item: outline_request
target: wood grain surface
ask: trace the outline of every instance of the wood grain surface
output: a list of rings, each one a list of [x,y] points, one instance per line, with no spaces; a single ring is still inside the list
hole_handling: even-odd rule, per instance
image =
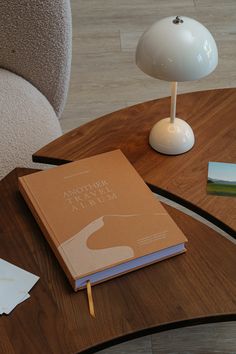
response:
[[[170,98],[165,98],[140,104],[112,113],[90,122],[64,135],[35,153],[33,157],[34,161],[60,164],[119,148],[135,167],[147,183],[159,188],[159,192],[183,203],[187,201],[187,205],[193,209],[197,206],[200,214],[206,216],[204,212],[210,213],[212,221],[232,235],[236,236],[236,198],[207,195],[206,190],[208,161],[219,161],[236,163],[236,122],[235,118],[236,106],[236,89],[219,89],[179,95],[177,101],[177,116],[186,120],[191,126],[195,134],[196,142],[192,150],[184,154],[176,156],[169,156],[158,153],[151,148],[148,143],[148,138],[151,127],[159,120],[169,115],[170,103]]]
[[[89,314],[85,290],[74,293],[65,276],[19,192],[17,185],[17,177],[35,171],[26,169],[16,169],[0,182],[0,257],[40,276],[40,280],[32,290],[30,299],[20,304],[9,316],[0,316],[0,353],[84,353],[93,352],[104,347],[149,333],[188,325],[208,322],[232,320],[236,320],[236,273],[235,245],[206,226],[175,209],[166,206],[169,213],[184,232],[189,240],[186,254],[175,257],[95,286],[93,292],[96,309],[96,319],[92,318]]]

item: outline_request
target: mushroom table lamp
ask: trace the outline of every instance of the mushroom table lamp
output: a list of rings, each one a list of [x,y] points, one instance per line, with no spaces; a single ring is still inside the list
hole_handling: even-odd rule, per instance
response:
[[[176,117],[176,104],[177,82],[189,81],[199,79],[211,73],[216,67],[218,63],[218,53],[215,41],[208,29],[196,20],[186,17],[178,17],[168,17],[156,22],[146,31],[142,35],[138,43],[136,51],[136,64],[142,71],[152,77],[167,81],[171,81],[171,104],[170,117],[162,119],[155,124],[150,133],[149,142],[153,149],[159,152],[170,155],[175,155],[183,153],[189,150],[193,147],[195,140],[193,132],[188,123],[181,119]]]

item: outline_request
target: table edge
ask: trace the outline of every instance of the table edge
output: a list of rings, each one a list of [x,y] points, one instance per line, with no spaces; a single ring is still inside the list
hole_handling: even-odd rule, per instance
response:
[[[213,224],[228,234],[235,239],[236,239],[236,233],[234,229],[233,229],[229,226],[203,209],[183,198],[157,186],[149,183],[145,182],[151,190],[151,191],[164,197],[180,205],[197,214]]]
[[[236,321],[236,313],[229,313],[227,314],[221,314],[204,317],[198,317],[180,321],[174,322],[170,322],[156,326],[143,329],[138,331],[132,332],[120,337],[117,337],[105,342],[99,343],[93,346],[78,352],[78,354],[92,354],[104,349],[111,348],[116,345],[120,344],[149,335],[156,334],[165,331],[194,326],[213,323],[224,322]]]

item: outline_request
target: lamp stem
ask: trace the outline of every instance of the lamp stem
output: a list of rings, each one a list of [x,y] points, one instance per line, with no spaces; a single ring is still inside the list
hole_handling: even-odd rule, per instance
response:
[[[176,114],[176,107],[177,91],[177,82],[172,82],[171,85],[171,108],[170,123],[174,123],[174,121]]]

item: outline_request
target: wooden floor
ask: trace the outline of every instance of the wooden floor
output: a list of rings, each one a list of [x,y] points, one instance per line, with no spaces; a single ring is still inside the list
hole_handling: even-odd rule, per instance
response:
[[[209,29],[217,42],[219,54],[219,64],[215,72],[209,76],[198,81],[179,83],[179,92],[188,92],[213,88],[236,87],[236,0],[100,0],[71,0],[73,23],[73,52],[71,80],[67,103],[61,121],[62,128],[65,132],[89,121],[112,111],[144,101],[169,95],[169,84],[163,81],[153,79],[144,74],[136,67],[134,58],[136,44],[143,31],[155,21],[164,17],[175,15],[189,16],[199,21]],[[207,354],[211,353],[226,354],[236,354],[236,324],[231,322],[192,327],[165,332],[128,342],[100,352],[104,354],[118,353],[123,354],[194,354]]]
[[[134,58],[136,44],[143,31],[155,21],[167,16],[182,15],[191,17],[201,22],[211,31],[217,42],[219,53],[219,64],[215,72],[209,76],[198,81],[179,83],[179,92],[187,92],[198,90],[222,87],[236,87],[236,0],[103,0],[71,0],[73,19],[73,55],[71,81],[67,104],[61,122],[64,131],[67,131],[97,117],[121,108],[140,102],[169,95],[169,83],[151,78],[144,74],[136,67]]]

